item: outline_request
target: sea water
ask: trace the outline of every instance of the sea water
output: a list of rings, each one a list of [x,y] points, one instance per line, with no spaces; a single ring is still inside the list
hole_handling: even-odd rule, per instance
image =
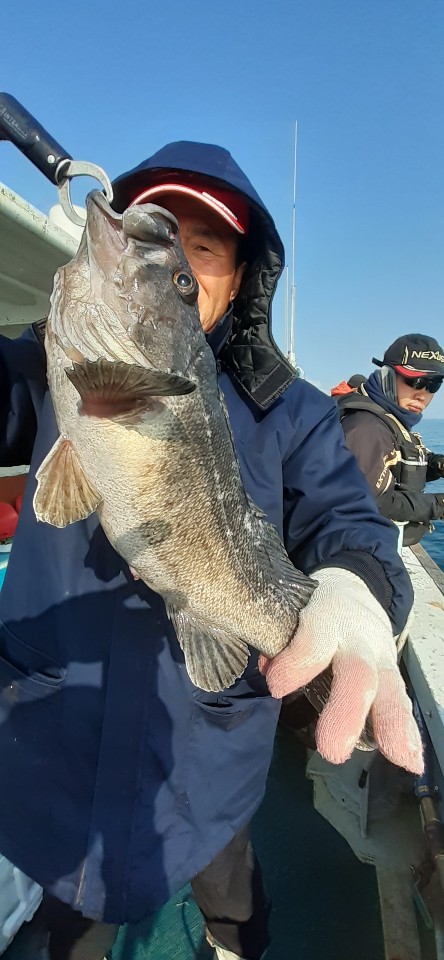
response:
[[[420,422],[416,431],[420,433],[425,444],[430,451],[436,453],[444,453],[444,419],[425,419]],[[425,549],[444,572],[444,521],[434,521],[433,524],[435,528],[433,533],[426,535],[422,538],[421,543]],[[444,494],[444,478],[427,484],[426,489],[427,492]]]

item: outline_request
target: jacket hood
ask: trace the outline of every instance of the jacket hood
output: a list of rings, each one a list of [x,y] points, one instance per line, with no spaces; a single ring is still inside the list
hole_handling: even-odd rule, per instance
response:
[[[377,381],[372,381],[373,374],[357,391],[352,391],[348,394],[341,396],[338,401],[341,419],[349,412],[360,410],[374,413],[385,420],[387,416],[397,421],[409,434],[421,419],[422,415],[410,413],[387,399],[384,395]]]
[[[341,396],[353,392],[353,388],[349,386],[349,384],[344,380],[340,382],[335,386],[331,390],[331,396]]]
[[[271,333],[271,305],[278,280],[284,265],[284,249],[272,217],[247,177],[227,150],[216,145],[182,141],[167,145],[113,182],[114,198],[113,207],[121,213],[143,188],[161,182],[173,181],[178,171],[192,179],[195,174],[214,180],[215,184],[239,191],[248,202],[250,211],[250,226],[245,246],[248,263],[234,307],[232,332],[220,355],[220,359],[241,387],[261,409],[267,409],[297,377],[296,372],[280,351]]]

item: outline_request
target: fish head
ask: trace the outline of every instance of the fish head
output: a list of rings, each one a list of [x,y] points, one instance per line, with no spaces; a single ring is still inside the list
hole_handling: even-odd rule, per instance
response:
[[[69,359],[78,362],[103,357],[110,361],[135,362],[153,368],[181,374],[189,370],[196,352],[201,352],[204,335],[200,324],[197,300],[199,289],[182,249],[177,220],[171,213],[154,204],[146,204],[129,207],[121,216],[113,210],[102,193],[94,191],[87,196],[87,220],[78,253],[71,262],[59,270],[55,282],[50,319],[50,330]]]

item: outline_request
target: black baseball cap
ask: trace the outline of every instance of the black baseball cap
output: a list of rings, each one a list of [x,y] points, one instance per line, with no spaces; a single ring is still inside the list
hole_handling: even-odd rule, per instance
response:
[[[368,377],[360,374],[356,374],[351,376],[347,382],[347,385],[351,388],[358,388],[362,384],[367,381]]]
[[[408,334],[398,338],[386,350],[382,361],[372,358],[372,362],[380,367],[385,365],[390,366],[398,373],[404,376],[434,376],[444,378],[444,350],[433,337],[419,334]]]

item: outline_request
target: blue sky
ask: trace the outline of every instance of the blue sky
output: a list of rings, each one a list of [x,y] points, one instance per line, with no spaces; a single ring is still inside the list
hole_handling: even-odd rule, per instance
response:
[[[354,372],[370,373],[372,359],[402,332],[426,332],[444,342],[444,3],[440,0],[277,0],[271,5],[255,0],[191,1],[188,5],[171,0],[120,3],[79,0],[68,8],[51,0],[32,5],[24,0],[3,0],[0,88],[16,96],[76,158],[96,161],[113,177],[137,163],[170,140],[187,139],[219,143],[231,150],[272,212],[290,258],[291,248],[293,128],[298,121],[295,352],[308,377],[325,389]],[[0,179],[45,212],[54,203],[54,188],[9,144],[0,143]],[[276,339],[284,347],[284,292],[282,283],[274,301],[273,322]],[[444,392],[434,399],[428,415],[444,417]]]

